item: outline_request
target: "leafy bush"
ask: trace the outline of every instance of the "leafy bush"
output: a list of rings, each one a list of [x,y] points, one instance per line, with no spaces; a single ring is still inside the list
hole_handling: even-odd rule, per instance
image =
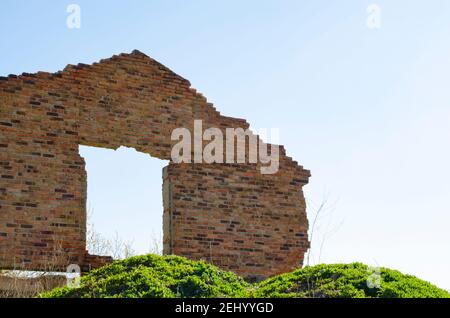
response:
[[[296,270],[292,272],[279,275],[268,279],[259,284],[258,288],[255,292],[255,296],[260,297],[307,297],[360,298],[372,297],[385,298],[445,298],[450,297],[449,293],[429,283],[410,275],[403,274],[398,271],[385,268],[380,268],[379,272],[375,272],[366,265],[359,263],[353,263],[349,264],[333,264],[329,265],[323,264]]]
[[[450,297],[449,293],[429,283],[410,275],[405,275],[395,270],[381,268],[378,276],[374,276],[367,266],[362,263],[322,265],[307,267],[273,277],[258,284],[251,284],[244,281],[233,273],[221,270],[214,266],[203,262],[191,261],[182,257],[172,256],[145,255],[130,258],[122,261],[118,261],[91,272],[82,278],[80,287],[76,288],[63,287],[40,295],[42,297],[128,297],[132,298],[157,297],[384,297],[388,298],[445,297]],[[373,282],[372,289],[368,287],[367,281]]]
[[[248,296],[249,284],[231,272],[221,270],[214,266],[200,261],[192,261],[176,256],[160,256],[150,255],[132,257],[125,260],[115,262],[93,271],[82,277],[80,287],[76,288],[64,287],[40,295],[40,297],[54,297],[87,298],[94,297],[98,298],[109,297],[143,298],[166,297],[244,297]]]

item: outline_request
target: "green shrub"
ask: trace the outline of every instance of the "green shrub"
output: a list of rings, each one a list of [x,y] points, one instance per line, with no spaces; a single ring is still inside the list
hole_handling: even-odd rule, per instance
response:
[[[329,265],[323,264],[296,270],[292,272],[279,275],[268,279],[259,284],[258,288],[253,295],[259,297],[321,297],[344,298],[364,298],[368,297],[389,298],[445,298],[450,297],[449,293],[429,283],[410,275],[403,274],[398,271],[380,267],[379,276],[375,276],[368,266],[360,263],[352,263],[350,264],[333,264]],[[368,280],[373,282],[372,288],[368,288]]]
[[[450,297],[449,293],[429,283],[410,275],[405,275],[395,270],[381,268],[378,276],[373,276],[367,265],[359,263],[345,264],[318,265],[297,270],[270,278],[258,284],[249,284],[231,272],[221,270],[214,266],[200,261],[191,261],[182,257],[172,256],[145,255],[130,258],[122,261],[118,261],[93,271],[82,277],[80,287],[74,288],[66,287],[57,289],[40,295],[40,297],[90,297],[100,298],[105,297],[147,298],[172,297],[197,297],[201,298],[210,297],[329,297],[337,298],[348,297],[418,298],[423,297]],[[367,282],[372,278],[376,279],[373,288],[369,288]]]
[[[64,287],[40,295],[40,297],[76,297],[87,298],[94,297],[98,298],[109,297],[143,298],[166,297],[244,297],[248,296],[248,289],[250,285],[233,273],[221,270],[216,267],[200,261],[192,261],[176,256],[169,256],[145,255],[130,258],[122,261],[118,261],[93,271],[82,277],[80,287],[76,288]]]

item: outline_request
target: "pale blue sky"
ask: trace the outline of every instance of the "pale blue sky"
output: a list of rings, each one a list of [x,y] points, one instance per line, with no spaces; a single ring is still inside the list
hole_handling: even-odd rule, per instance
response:
[[[253,128],[280,128],[280,139],[290,155],[312,172],[310,183],[304,190],[312,211],[327,192],[332,205],[320,219],[312,260],[330,263],[357,261],[396,268],[450,289],[450,181],[450,88],[450,2],[445,0],[325,1],[91,1],[35,1],[1,0],[0,5],[0,74],[59,70],[69,63],[91,63],[118,53],[139,49],[186,78],[224,114],[247,119]],[[117,230],[122,237],[133,240],[137,251],[146,252],[151,234],[161,232],[161,169],[166,163],[134,151],[83,149],[82,154],[86,157],[89,176],[89,202],[94,211],[93,221],[100,232],[110,236]],[[382,10],[380,30],[366,28],[367,5],[378,2]],[[68,29],[66,8],[71,2],[81,6],[81,29]]]

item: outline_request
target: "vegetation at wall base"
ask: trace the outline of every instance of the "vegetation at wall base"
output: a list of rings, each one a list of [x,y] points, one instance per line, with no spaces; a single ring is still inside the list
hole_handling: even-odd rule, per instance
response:
[[[81,278],[81,286],[77,288],[63,287],[40,295],[40,297],[101,297],[150,298],[173,297],[245,297],[252,286],[231,272],[221,270],[214,266],[201,261],[193,261],[177,256],[162,256],[150,254],[142,256],[136,256],[107,265],[92,271]]]
[[[413,276],[403,274],[399,271],[383,268],[376,271],[361,263],[341,264],[324,264],[307,267],[273,277],[259,283],[251,284],[231,272],[222,270],[214,266],[201,261],[193,261],[177,256],[161,256],[149,254],[150,255],[138,256],[115,262],[93,271],[82,277],[80,286],[76,288],[66,287],[56,289],[38,296],[45,298],[101,298],[105,297],[146,298],[175,297],[200,298],[223,297],[282,297],[363,298],[367,297],[386,298],[450,298],[450,294],[446,291]]]
[[[255,296],[260,297],[295,297],[336,298],[450,298],[450,294],[446,291],[435,286],[414,276],[403,274],[399,271],[386,268],[373,269],[361,263],[353,263],[349,264],[322,264],[297,270],[270,278],[260,283],[255,291]]]

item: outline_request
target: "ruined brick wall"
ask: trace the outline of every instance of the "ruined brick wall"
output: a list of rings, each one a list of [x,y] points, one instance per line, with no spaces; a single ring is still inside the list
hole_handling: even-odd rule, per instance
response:
[[[0,268],[41,269],[51,267],[63,267],[72,263],[81,264],[84,268],[98,266],[111,259],[87,254],[86,248],[86,178],[85,163],[78,150],[79,145],[116,149],[121,146],[131,147],[157,158],[170,160],[171,148],[177,141],[170,140],[173,129],[183,126],[193,131],[194,119],[202,119],[204,128],[249,127],[245,120],[222,116],[203,96],[190,87],[189,82],[142,53],[135,51],[130,54],[123,54],[89,65],[67,66],[63,71],[53,74],[41,72],[0,78]],[[172,162],[163,170],[164,236],[164,253],[181,255],[193,259],[203,259],[243,275],[267,276],[289,270],[299,266],[309,245],[307,234],[308,225],[302,188],[308,181],[309,173],[287,156],[281,146],[280,167],[277,173],[270,175],[261,175],[258,164],[176,164]]]

